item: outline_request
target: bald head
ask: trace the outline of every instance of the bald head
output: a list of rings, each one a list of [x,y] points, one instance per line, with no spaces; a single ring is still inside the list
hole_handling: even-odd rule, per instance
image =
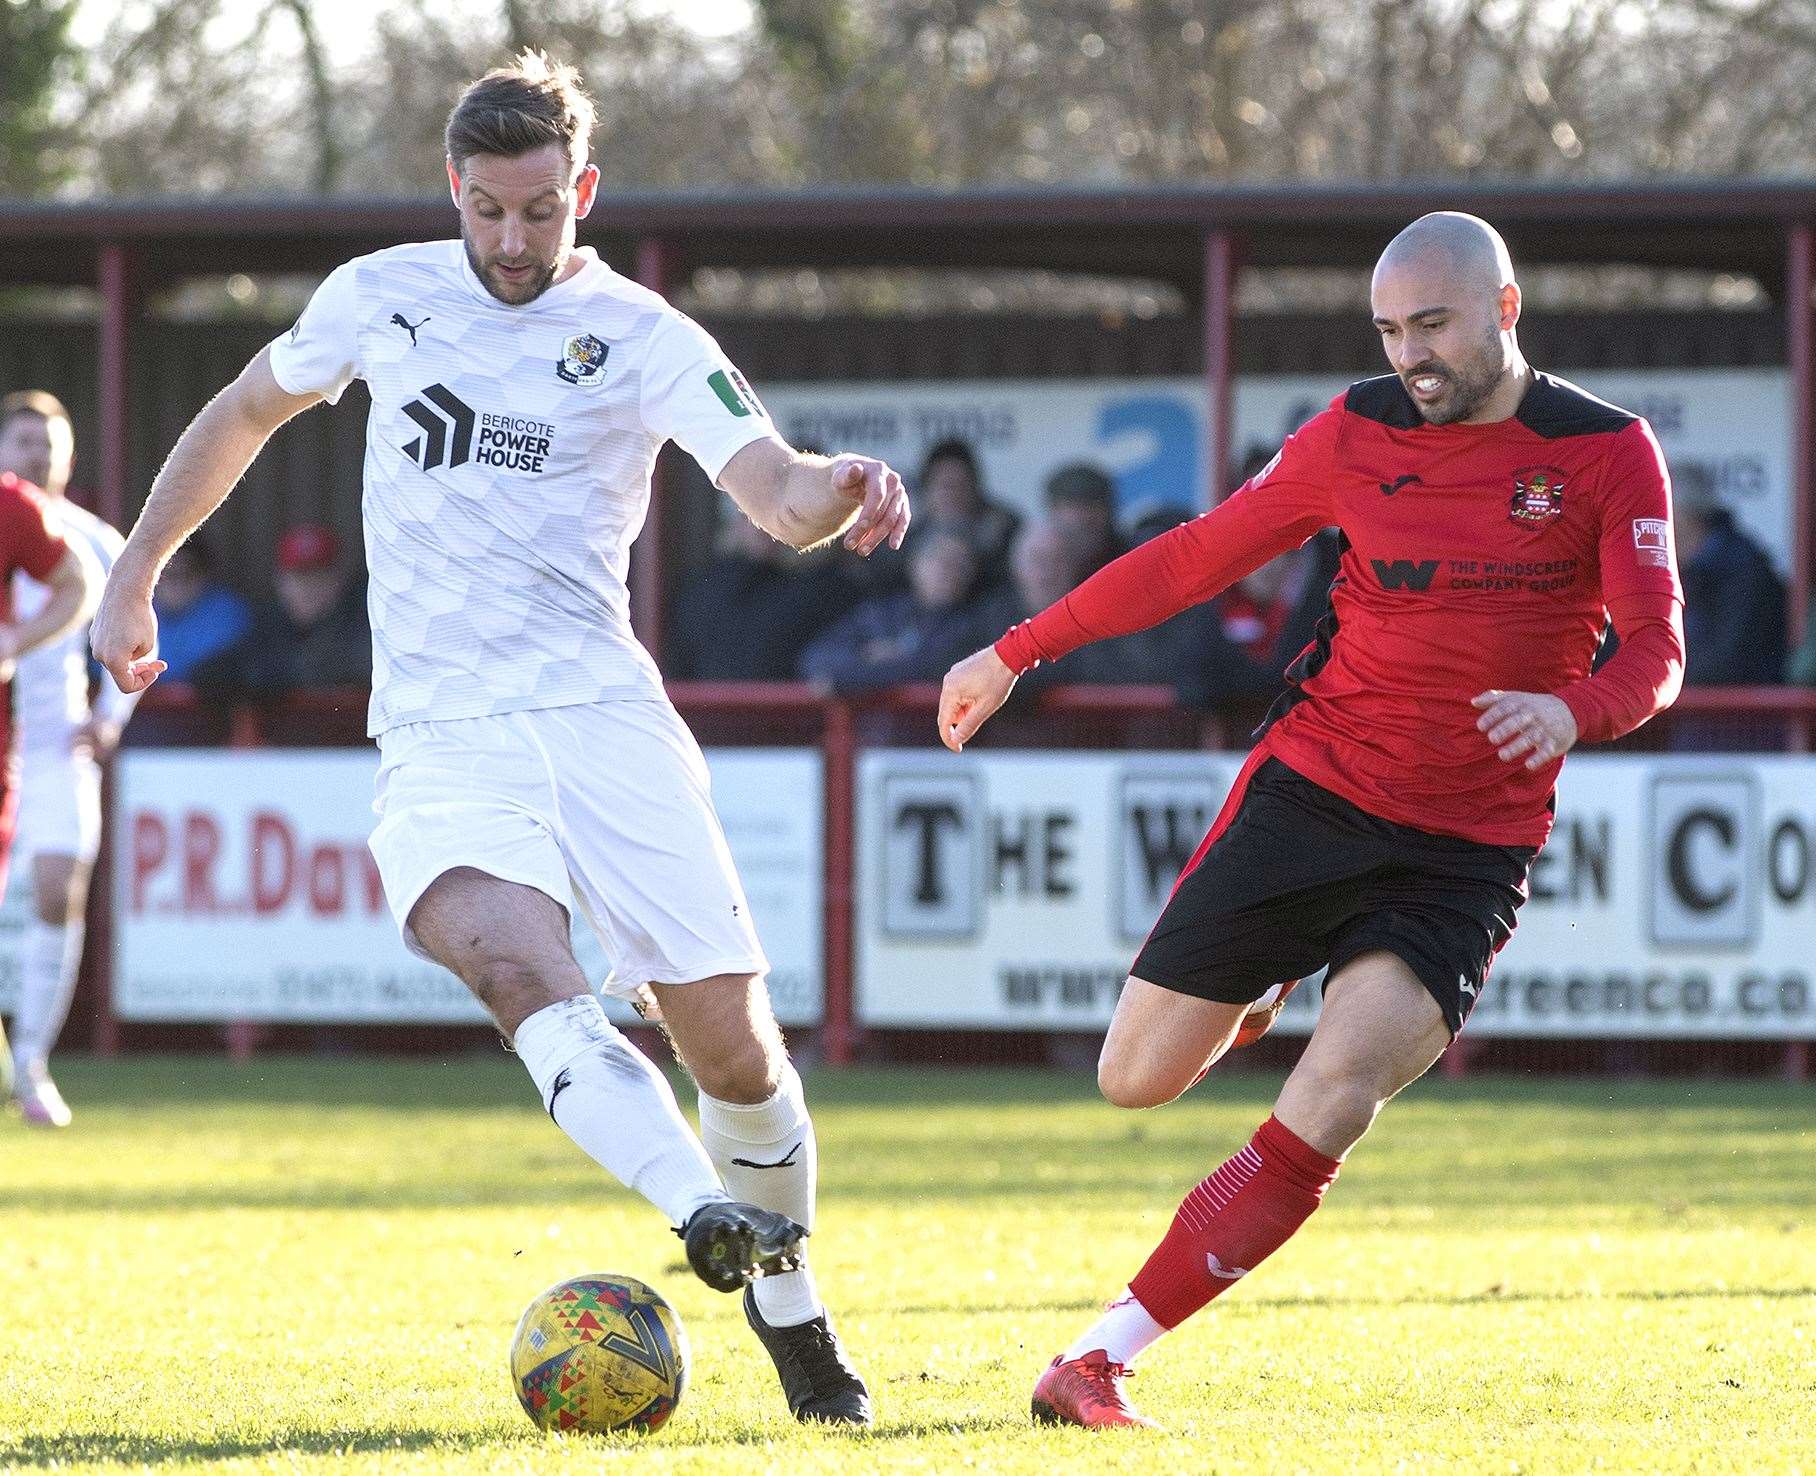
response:
[[[1514,337],[1521,301],[1507,247],[1498,232],[1483,219],[1457,212],[1436,212],[1418,219],[1393,238],[1376,265],[1371,290],[1374,321],[1390,361],[1426,422],[1436,425],[1504,419],[1514,413],[1529,376]]]
[[[1377,282],[1385,271],[1413,270],[1451,276],[1492,294],[1515,282],[1510,255],[1502,236],[1488,222],[1466,213],[1445,211],[1426,214],[1405,228],[1390,242],[1378,262],[1375,273]]]

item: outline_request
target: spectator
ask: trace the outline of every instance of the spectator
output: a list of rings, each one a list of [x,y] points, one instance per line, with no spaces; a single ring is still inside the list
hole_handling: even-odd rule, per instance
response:
[[[209,544],[199,536],[193,536],[173,553],[159,580],[154,597],[154,609],[158,622],[158,657],[168,664],[162,681],[184,683],[194,681],[201,666],[235,647],[246,635],[253,621],[249,602],[214,578],[214,559]]]
[[[371,674],[371,638],[363,589],[344,561],[338,536],[324,525],[310,523],[293,526],[282,535],[277,546],[276,602],[257,611],[250,633],[220,665],[227,685],[254,695],[277,695],[298,689],[369,685]]]
[[[968,602],[978,580],[978,557],[970,541],[956,533],[937,531],[919,540],[908,562],[909,591],[865,600],[808,647],[801,660],[801,675],[844,691],[939,680],[954,661],[969,653],[975,644],[976,614]]]
[[[1705,466],[1689,462],[1673,469],[1675,517],[1685,601],[1686,685],[1776,685],[1784,679],[1787,639],[1785,590],[1768,554],[1736,524],[1731,512],[1716,499],[1713,474]]]
[[[1188,508],[1169,500],[1147,499],[1131,509],[1127,523],[1127,546],[1132,548],[1148,541],[1162,533],[1191,520],[1196,514]]]
[[[1065,596],[1085,575],[1081,557],[1070,533],[1054,521],[1025,526],[1014,543],[1011,560],[1012,586],[980,604],[976,646],[997,639],[1009,628]],[[1171,681],[1169,645],[1157,629],[1094,643],[1069,654],[1062,662],[1044,664],[1024,674],[1018,684],[1025,691],[1063,683],[1115,684]]]
[[[808,642],[854,605],[861,591],[841,573],[839,565],[814,555],[799,555],[735,512],[721,526],[716,557],[689,580],[678,596],[666,651],[665,672],[674,678],[704,680],[792,680]]]
[[[910,537],[917,540],[937,531],[960,534],[972,543],[978,557],[980,582],[988,586],[1007,578],[1009,553],[1021,520],[1011,508],[986,496],[975,454],[967,442],[953,437],[934,444],[924,457],[917,486],[916,521]]]
[[[1115,528],[1115,488],[1111,477],[1097,465],[1081,462],[1065,464],[1050,475],[1044,488],[1048,517],[1061,528],[1077,553],[1084,576],[1095,572],[1125,551]]]
[[[1284,670],[1316,638],[1317,626],[1329,608],[1329,589],[1339,566],[1336,535],[1327,530],[1300,548],[1282,555],[1245,577],[1222,596],[1179,617],[1170,626],[1179,693],[1186,705],[1208,708],[1246,699],[1272,699],[1282,691]]]

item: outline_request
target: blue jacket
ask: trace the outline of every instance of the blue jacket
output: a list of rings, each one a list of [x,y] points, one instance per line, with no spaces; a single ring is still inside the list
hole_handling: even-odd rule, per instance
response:
[[[809,646],[800,660],[801,676],[830,683],[837,690],[855,690],[915,682],[938,682],[954,662],[976,647],[977,623],[972,607],[964,603],[936,610],[923,609],[908,592],[870,600],[855,608]]]
[[[1785,591],[1766,553],[1737,527],[1727,513],[1717,511],[1702,545],[1681,570],[1685,597],[1686,683],[1698,685],[1777,685],[1783,680],[1787,642]]]
[[[195,679],[196,667],[236,645],[247,633],[251,624],[251,610],[248,602],[228,588],[213,585],[182,610],[175,612],[153,605],[159,621],[157,657],[168,664],[163,681],[186,682]]]

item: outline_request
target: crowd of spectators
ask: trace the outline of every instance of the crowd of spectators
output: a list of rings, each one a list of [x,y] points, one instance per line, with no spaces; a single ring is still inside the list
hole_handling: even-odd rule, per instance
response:
[[[792,554],[734,513],[729,515],[716,556],[690,579],[677,597],[664,665],[676,678],[802,678],[839,692],[939,680],[953,662],[1050,604],[1118,555],[1190,518],[1193,510],[1168,504],[1131,508],[1119,522],[1115,483],[1105,469],[1082,461],[1061,465],[1047,477],[1038,516],[1025,520],[985,488],[975,454],[961,441],[943,441],[928,451],[915,484],[917,521],[898,559],[864,564]],[[1278,689],[1281,671],[1312,637],[1336,563],[1335,538],[1321,538],[1261,569],[1220,598],[1152,631],[1092,644],[1023,678],[1025,688],[1064,683],[1170,684],[1191,704],[1211,707],[1232,699],[1267,699]],[[1266,463],[1263,453],[1245,471]]]
[[[798,556],[728,508],[713,556],[686,581],[672,609],[662,661],[670,678],[706,680],[808,680],[836,692],[938,681],[953,662],[1053,602],[1112,559],[1193,516],[1191,508],[1153,503],[1119,511],[1114,481],[1104,468],[1080,460],[1060,466],[1046,478],[1038,513],[1026,519],[988,491],[970,445],[947,439],[928,451],[915,482],[917,520],[901,554],[853,562],[833,547]],[[273,599],[254,605],[220,578],[205,534],[179,548],[164,572],[155,597],[166,677],[226,697],[262,700],[300,689],[362,686],[370,681],[371,652],[363,580],[332,529],[308,522],[285,530],[274,549]],[[1218,597],[1151,631],[1091,645],[1025,676],[1025,688],[1074,683],[1170,684],[1187,707],[1212,708],[1272,699],[1287,665],[1314,637],[1339,560],[1336,536],[1331,530],[1261,568]],[[1706,465],[1685,461],[1673,467],[1678,552],[1686,595],[1688,685],[1816,685],[1816,618],[1795,650],[1786,636],[1787,591],[1770,554],[1739,525]],[[1268,450],[1255,448],[1236,476],[1245,479],[1266,464]],[[1696,747],[1710,738],[1691,723],[1684,737]]]
[[[363,582],[344,553],[338,536],[325,525],[306,523],[286,529],[276,544],[272,599],[254,604],[220,579],[206,535],[193,537],[173,554],[160,579],[153,601],[159,624],[159,656],[167,663],[164,681],[189,685],[218,697],[266,700],[299,690],[366,686],[371,677],[371,643]]]

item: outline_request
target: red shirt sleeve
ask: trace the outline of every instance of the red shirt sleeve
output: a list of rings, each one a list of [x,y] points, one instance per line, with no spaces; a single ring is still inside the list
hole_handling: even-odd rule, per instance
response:
[[[1343,415],[1339,401],[1290,436],[1275,459],[1216,508],[1118,558],[1042,612],[1010,629],[994,646],[1000,658],[1017,674],[1093,641],[1144,630],[1216,594],[1277,555],[1301,544],[1331,522],[1329,466]]]
[[[1598,488],[1601,519],[1599,550],[1600,574],[1604,601],[1611,606],[1615,600],[1630,594],[1657,594],[1682,602],[1683,595],[1676,562],[1669,481],[1662,453],[1648,423],[1640,419],[1613,437]]]
[[[21,569],[36,581],[46,581],[68,551],[67,543],[50,525],[47,506],[42,496],[27,483],[9,475],[0,477],[0,558],[9,570]]]
[[[1685,657],[1681,602],[1658,594],[1631,594],[1609,601],[1609,610],[1621,645],[1599,672],[1556,693],[1571,710],[1582,742],[1608,741],[1628,733],[1673,703],[1682,687]]]
[[[1682,617],[1682,590],[1676,563],[1668,476],[1661,451],[1648,425],[1642,419],[1614,437],[1599,486],[1602,516],[1599,555],[1603,596],[1622,646],[1599,672],[1556,693],[1570,706],[1582,741],[1606,741],[1631,731],[1675,701],[1682,684],[1685,652]]]

